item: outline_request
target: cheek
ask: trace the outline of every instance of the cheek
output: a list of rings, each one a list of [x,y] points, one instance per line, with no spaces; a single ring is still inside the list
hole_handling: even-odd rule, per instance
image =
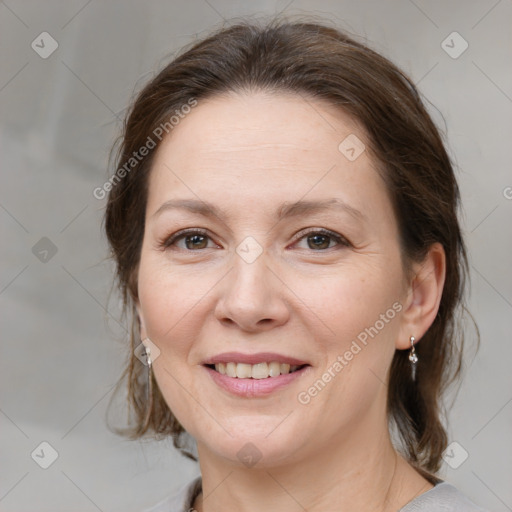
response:
[[[377,322],[378,331],[384,331],[390,325],[396,323],[390,321],[397,317],[397,307],[393,307],[400,297],[400,290],[397,285],[399,273],[397,269],[391,268],[384,269],[379,265],[365,264],[367,265],[348,265],[335,271],[331,270],[305,278],[303,274],[298,274],[292,279],[294,292],[314,314],[313,316],[327,343],[334,346],[348,343]]]
[[[166,270],[149,257],[142,256],[138,277],[138,290],[141,313],[144,321],[145,333],[160,350],[159,364],[168,366],[171,362],[186,356],[188,341],[187,328],[190,328],[189,316],[198,298],[199,290],[193,287],[187,287],[186,282],[182,277]],[[158,363],[153,367],[157,371]]]
[[[383,407],[385,403],[387,373],[395,350],[395,341],[398,330],[401,305],[397,300],[399,296],[395,281],[367,268],[365,272],[347,272],[343,276],[312,288],[309,298],[315,298],[315,306],[310,306],[320,319],[319,325],[325,325],[323,332],[327,334],[317,339],[319,351],[325,355],[318,373],[314,379],[308,379],[301,388],[301,400],[310,400],[302,413],[321,416],[326,424],[333,425],[334,432],[339,426],[356,422],[377,404]]]
[[[162,254],[146,254],[142,253],[138,277],[138,291],[141,309],[149,337],[153,336],[158,341],[164,342],[171,337],[176,338],[176,331],[183,330],[186,326],[197,325],[197,321],[192,323],[190,315],[200,311],[202,298],[212,289],[215,283],[215,276],[210,273],[202,273],[200,277],[192,268],[170,266]]]
[[[307,303],[319,318],[318,324],[326,334],[320,338],[319,350],[325,354],[323,373],[320,379],[319,387],[325,386],[325,395],[316,402],[319,407],[322,402],[343,404],[350,415],[363,412],[381,391],[395,350],[395,341],[398,333],[400,312],[402,307],[398,299],[400,290],[397,285],[397,275],[399,268],[389,267],[387,271],[376,265],[364,265],[364,266],[341,269],[336,278],[326,279],[308,287],[302,287],[298,293],[306,293],[309,289],[309,295],[302,295],[313,301]],[[339,412],[329,408],[324,413],[334,415],[332,421]],[[315,383],[304,383],[310,385]]]
[[[198,404],[188,396],[191,391],[194,395],[190,380],[191,367],[188,358],[193,341],[197,336],[199,327],[202,322],[198,315],[198,306],[206,291],[200,285],[200,280],[168,268],[150,255],[142,255],[138,277],[138,290],[141,311],[146,329],[145,333],[160,350],[159,356],[153,362],[153,372],[159,388],[167,405],[187,431],[195,435],[195,423],[190,419],[201,415],[201,410],[195,410]]]

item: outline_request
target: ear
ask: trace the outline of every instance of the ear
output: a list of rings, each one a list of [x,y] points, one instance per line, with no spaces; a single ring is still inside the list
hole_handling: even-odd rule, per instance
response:
[[[137,300],[135,303],[135,307],[139,323],[140,329],[139,335],[141,340],[143,340],[147,338],[147,332],[146,330],[144,318],[141,309],[140,304]]]
[[[435,243],[430,248],[424,260],[413,267],[413,276],[407,287],[399,334],[396,344],[396,349],[407,349],[411,347],[410,337],[414,336],[416,341],[420,340],[434,321],[438,311],[442,295],[446,273],[446,258],[444,250],[440,243]]]

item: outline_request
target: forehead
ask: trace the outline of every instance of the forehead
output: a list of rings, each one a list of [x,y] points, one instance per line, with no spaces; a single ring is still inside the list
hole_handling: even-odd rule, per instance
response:
[[[261,151],[267,149],[277,153],[285,153],[288,148],[290,153],[327,151],[337,157],[339,143],[348,135],[358,133],[360,138],[365,138],[363,130],[354,120],[326,102],[306,96],[288,93],[259,91],[223,94],[199,101],[197,106],[174,128],[169,137],[164,141],[164,145],[171,144],[174,138],[176,145],[189,142],[193,136],[196,150],[190,157],[207,152],[223,153],[228,151],[231,156],[239,152]]]
[[[385,187],[366,150],[355,159],[348,159],[343,141],[355,138],[364,144],[366,134],[355,121],[331,105],[313,98],[291,94],[258,92],[223,95],[200,101],[173,129],[159,147],[151,172],[148,208],[154,211],[166,200],[185,195],[220,203],[239,202],[253,205],[282,200],[317,199],[337,196],[359,209],[372,210],[387,198]]]

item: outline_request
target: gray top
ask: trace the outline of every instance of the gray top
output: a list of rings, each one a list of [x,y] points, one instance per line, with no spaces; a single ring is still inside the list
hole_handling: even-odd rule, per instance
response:
[[[478,507],[454,487],[446,482],[441,481],[431,489],[422,494],[404,506],[399,512],[487,512],[482,508]],[[176,495],[168,497],[154,506],[143,512],[193,512],[193,504],[196,497],[201,491],[201,477],[198,477],[180,489]]]

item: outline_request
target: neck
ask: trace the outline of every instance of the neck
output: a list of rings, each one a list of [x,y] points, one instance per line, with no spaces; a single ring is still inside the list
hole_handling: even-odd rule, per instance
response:
[[[249,468],[221,461],[198,442],[198,448],[203,486],[203,491],[194,504],[194,508],[199,512],[234,510],[242,512],[252,512],[264,510],[277,510],[306,509],[310,512],[317,512],[335,509],[341,511],[390,511],[399,509],[416,496],[433,486],[416,472],[393,448],[387,428],[383,429],[381,435],[375,435],[374,426],[372,432],[361,429],[354,434],[341,436],[324,444],[329,448],[320,453],[311,454],[292,464],[260,468]]]

